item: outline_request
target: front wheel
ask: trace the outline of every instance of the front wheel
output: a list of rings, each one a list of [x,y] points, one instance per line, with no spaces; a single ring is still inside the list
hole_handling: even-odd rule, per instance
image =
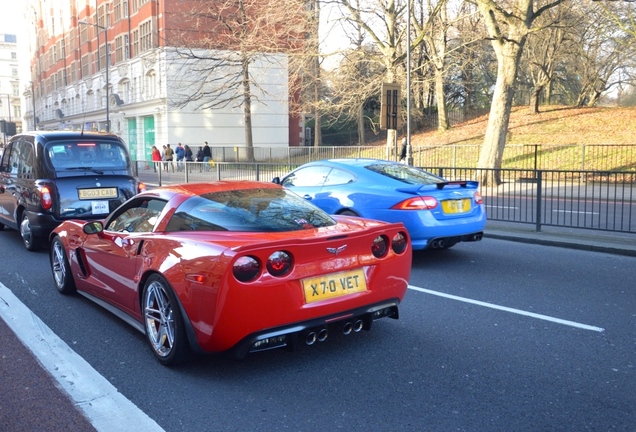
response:
[[[189,353],[188,343],[181,312],[176,297],[167,281],[161,275],[153,275],[148,278],[143,291],[143,308],[146,337],[157,359],[164,365],[172,365],[177,364],[185,360]]]
[[[26,211],[22,214],[22,220],[20,226],[20,233],[24,244],[27,250],[32,251],[36,251],[40,249],[41,245],[41,240],[35,236],[32,231],[30,223]]]
[[[50,253],[50,262],[56,287],[61,294],[72,294],[76,292],[76,286],[71,271],[69,262],[67,258],[64,246],[60,237],[55,237],[51,244]]]

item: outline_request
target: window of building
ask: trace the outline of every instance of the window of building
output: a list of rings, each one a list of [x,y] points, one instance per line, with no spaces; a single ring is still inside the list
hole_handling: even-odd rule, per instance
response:
[[[19,105],[15,105],[14,107],[13,105],[13,114],[14,118],[18,118],[22,117],[21,111],[21,107]]]
[[[90,74],[89,65],[90,67],[90,62],[89,55],[87,54],[81,57],[81,78],[85,78],[89,76]]]
[[[124,18],[128,18],[129,16],[129,1],[127,0],[123,0],[122,3],[122,13]]]
[[[106,49],[107,45],[106,44],[104,45],[99,47],[99,60],[97,64],[98,68],[98,70],[103,70],[106,66]]]
[[[146,21],[140,25],[140,47],[141,51],[139,52],[144,52],[152,48],[152,28],[151,21]]]
[[[86,43],[89,39],[89,28],[93,26],[85,25],[80,25],[80,44]]]
[[[132,33],[132,48],[131,57],[136,57],[140,54],[139,47],[139,30],[135,29]]]
[[[124,41],[123,36],[117,36],[115,40],[115,63],[118,63],[124,60],[124,50],[123,43]]]
[[[145,85],[146,95],[146,99],[151,99],[155,97],[156,91],[156,75],[154,71],[153,69],[153,71],[149,71],[146,75],[146,81]]]
[[[121,0],[114,0],[113,5],[113,14],[114,22],[117,22],[122,19]]]
[[[12,84],[12,92],[13,96],[19,97],[20,96],[19,91],[19,84],[13,83]]]
[[[11,58],[12,60],[16,60],[17,58],[17,53],[15,52],[11,52]]]
[[[17,77],[18,75],[18,69],[16,68],[12,68],[12,75],[13,77]]]

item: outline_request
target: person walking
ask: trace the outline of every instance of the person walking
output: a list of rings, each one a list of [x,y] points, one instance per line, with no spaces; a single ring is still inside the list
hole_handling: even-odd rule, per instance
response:
[[[189,146],[186,144],[184,147],[184,153],[185,165],[187,169],[188,162],[192,162],[193,160],[193,153]]]
[[[201,146],[200,145],[196,155],[196,162],[200,163],[203,162],[204,156],[203,147]],[[202,164],[199,164],[200,173],[202,170]]]
[[[185,155],[185,151],[183,146],[182,143],[178,143],[178,144],[174,151],[176,158],[177,171],[182,171],[183,169],[183,162]]]
[[[168,145],[167,143],[165,151],[164,149],[165,170],[168,171],[168,167],[172,165],[172,170],[174,173],[174,167],[172,163],[174,158],[174,152],[172,148],[171,148],[169,143]]]
[[[207,141],[204,142],[203,153],[203,161],[205,164],[206,171],[209,171],[210,167],[209,163],[212,158],[211,149],[209,146]]]
[[[154,172],[157,172],[157,166],[161,163],[162,159],[161,153],[158,148],[154,145],[153,145],[151,149],[151,159],[153,163]]]

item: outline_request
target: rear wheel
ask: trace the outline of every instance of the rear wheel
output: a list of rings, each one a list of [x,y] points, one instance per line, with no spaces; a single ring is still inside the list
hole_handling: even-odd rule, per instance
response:
[[[70,266],[62,240],[58,237],[55,237],[51,244],[50,253],[50,262],[56,287],[61,294],[72,294],[76,292],[76,286],[71,271]]]
[[[345,210],[339,213],[340,215],[351,216],[359,217],[359,215],[355,212],[351,210]]]
[[[20,227],[20,233],[24,244],[27,250],[32,251],[36,251],[40,249],[41,245],[41,239],[37,238],[32,231],[28,216],[26,212],[23,212]]]
[[[145,328],[147,339],[157,359],[164,365],[172,365],[177,364],[185,360],[189,353],[188,343],[181,312],[176,297],[167,281],[161,275],[154,275],[148,278],[143,291],[142,303]]]

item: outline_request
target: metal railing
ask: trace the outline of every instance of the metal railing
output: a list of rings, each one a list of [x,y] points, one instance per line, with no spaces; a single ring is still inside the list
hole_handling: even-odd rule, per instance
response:
[[[636,172],[576,171],[521,169],[488,170],[471,168],[439,167],[424,168],[449,180],[480,179],[487,175],[490,180],[486,186],[481,186],[480,190],[487,208],[488,218],[492,220],[533,224],[539,232],[542,226],[553,226],[622,232],[636,233]],[[193,182],[205,182],[223,180],[251,180],[269,182],[275,177],[282,177],[301,164],[279,163],[240,163],[218,162],[210,164],[191,162],[181,166],[160,164],[155,173],[152,162],[138,161],[136,167],[138,178],[150,185],[163,185]],[[495,175],[501,183],[496,185]]]
[[[507,144],[504,150],[502,168],[511,169],[534,169],[626,171],[636,172],[636,145],[593,145],[589,144],[571,145],[527,144],[515,145]],[[317,160],[332,158],[369,158],[397,160],[401,149],[400,145],[391,146],[379,145],[380,146],[288,147],[254,147],[250,153],[245,147],[211,147],[213,160],[217,162],[231,162],[284,163],[298,165]],[[412,149],[413,164],[417,166],[467,167],[474,168],[482,146],[478,144],[432,144],[430,145],[414,145]]]

